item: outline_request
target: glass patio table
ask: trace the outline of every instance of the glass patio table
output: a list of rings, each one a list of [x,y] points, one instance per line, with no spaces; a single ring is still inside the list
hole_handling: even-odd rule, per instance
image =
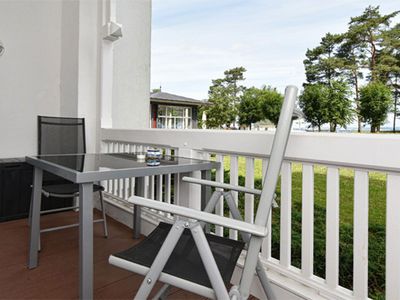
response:
[[[29,255],[28,267],[32,269],[38,266],[38,254],[40,227],[40,213],[43,170],[64,178],[79,185],[79,248],[80,282],[79,293],[80,299],[93,299],[93,294],[93,183],[100,181],[136,177],[135,194],[139,196],[143,196],[145,176],[169,174],[179,174],[178,179],[195,171],[201,171],[203,178],[210,178],[210,170],[220,168],[220,163],[212,161],[173,156],[162,156],[160,166],[147,166],[146,162],[138,160],[136,154],[128,153],[103,153],[99,154],[79,154],[32,156],[26,157],[26,162],[34,166],[33,190],[32,195],[32,208],[30,230]],[[140,208],[135,206],[133,215],[134,237],[140,237]],[[202,203],[206,198],[205,193],[202,193]]]

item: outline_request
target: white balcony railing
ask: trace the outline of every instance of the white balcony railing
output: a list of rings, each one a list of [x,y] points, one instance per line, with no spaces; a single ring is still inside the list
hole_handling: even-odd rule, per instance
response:
[[[400,244],[399,240],[400,228],[400,161],[397,156],[400,145],[400,137],[391,135],[294,133],[290,138],[281,172],[279,223],[273,226],[280,226],[279,260],[271,254],[271,234],[266,238],[260,255],[270,273],[279,274],[271,279],[283,288],[290,289],[289,281],[296,282],[305,289],[312,291],[312,295],[334,299],[367,299],[369,290],[368,283],[369,172],[378,171],[386,174],[386,251],[381,255],[386,255],[385,293],[387,299],[400,299]],[[159,130],[155,129],[127,130],[102,129],[102,152],[136,152],[144,151],[149,147],[163,148],[167,154],[174,153],[178,155],[208,159],[212,158],[222,162],[229,156],[229,183],[239,184],[239,162],[245,161],[245,187],[254,187],[256,170],[254,165],[262,163],[262,175],[267,166],[273,138],[273,134],[262,132],[194,130]],[[353,217],[353,287],[342,287],[339,283],[339,262],[340,172],[342,168],[354,170]],[[319,229],[314,227],[314,169],[316,165],[326,166],[326,215],[325,276],[316,276],[314,272],[314,232]],[[301,266],[293,266],[292,259],[292,164],[301,164],[302,175],[301,188]],[[171,175],[147,178],[146,197],[170,203],[173,198]],[[116,180],[106,183],[107,192],[118,201],[128,198],[134,191],[134,179]],[[255,201],[254,196],[245,194],[244,199],[244,217],[248,222],[253,222]],[[224,168],[216,171],[215,181],[224,182]],[[224,235],[224,228],[216,226],[213,232],[218,235]],[[221,216],[224,212],[222,203],[215,212]],[[295,294],[306,297],[300,289],[292,288]],[[237,232],[231,230],[228,235],[232,238],[237,238]],[[161,218],[169,216],[157,215]],[[234,199],[238,200],[237,192]],[[277,213],[274,209],[272,216]]]

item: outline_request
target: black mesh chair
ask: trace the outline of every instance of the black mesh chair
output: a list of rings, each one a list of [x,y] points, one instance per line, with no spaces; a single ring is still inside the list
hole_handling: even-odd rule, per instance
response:
[[[66,118],[56,117],[38,116],[38,155],[44,155],[67,154],[82,154],[86,153],[85,129],[85,120],[82,118]],[[79,185],[71,182],[48,172],[44,172],[43,179],[42,193],[45,197],[64,198],[77,198],[79,195]],[[108,231],[104,206],[104,202],[102,192],[104,189],[102,186],[93,184],[93,192],[99,192],[100,198],[100,202],[102,213],[102,219],[98,219],[93,222],[103,222],[104,230],[104,236],[108,237]],[[84,155],[71,158],[71,168],[78,170],[83,170],[84,164]],[[75,205],[71,207],[66,207],[41,211],[40,214],[53,213],[80,208],[75,201]],[[63,226],[47,228],[40,231],[41,233],[79,226],[79,224],[72,224]]]

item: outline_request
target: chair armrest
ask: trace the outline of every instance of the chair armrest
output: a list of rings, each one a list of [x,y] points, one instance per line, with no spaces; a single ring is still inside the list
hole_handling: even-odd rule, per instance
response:
[[[249,194],[257,195],[261,195],[261,190],[239,186],[229,184],[225,183],[217,182],[190,177],[185,176],[181,179],[184,181],[190,183],[202,185],[206,185],[211,187],[220,188],[224,190],[231,190],[239,192],[243,192]],[[276,201],[276,194],[274,195],[273,204],[273,208],[275,208],[279,207],[279,206]]]
[[[265,227],[229,218],[193,209],[189,208],[166,203],[161,202],[136,196],[131,196],[128,201],[135,205],[147,207],[153,209],[158,210],[193,219],[237,230],[249,233],[249,234],[261,237],[265,237],[268,233]]]
[[[226,190],[231,190],[240,192],[249,193],[247,194],[261,195],[261,190],[239,186],[229,184],[225,183],[216,182],[202,179],[199,179],[191,177],[186,177],[186,176],[181,179],[186,182],[202,185],[205,185]]]

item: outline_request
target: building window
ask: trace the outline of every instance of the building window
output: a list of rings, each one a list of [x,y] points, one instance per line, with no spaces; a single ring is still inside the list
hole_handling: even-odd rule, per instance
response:
[[[192,129],[192,108],[188,107],[172,106],[162,105],[158,105],[157,116],[157,128],[176,129]]]

